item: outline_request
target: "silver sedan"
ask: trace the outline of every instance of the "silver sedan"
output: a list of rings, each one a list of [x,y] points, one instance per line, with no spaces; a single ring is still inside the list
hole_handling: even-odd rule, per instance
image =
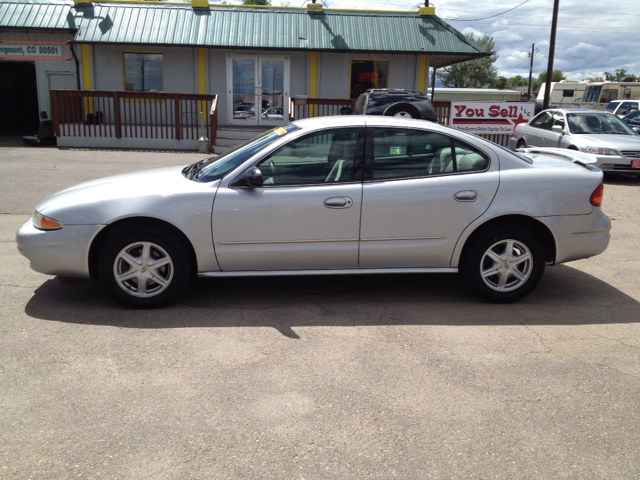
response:
[[[517,125],[508,145],[513,149],[520,149],[528,147],[555,147],[571,149],[595,155],[598,159],[595,165],[607,173],[633,173],[640,174],[640,136],[615,115],[603,111],[575,109],[550,109],[542,112],[528,122]]]
[[[194,277],[379,273],[462,273],[475,293],[492,302],[511,302],[524,297],[538,285],[546,266],[599,255],[609,244],[611,224],[601,209],[603,190],[602,171],[570,155],[516,154],[480,138],[428,122],[379,116],[348,116],[300,120],[272,130],[220,156],[185,166],[157,169],[96,180],[68,188],[42,201],[16,235],[18,248],[37,272],[68,277],[98,278],[113,298],[130,307],[155,307],[176,298]]]

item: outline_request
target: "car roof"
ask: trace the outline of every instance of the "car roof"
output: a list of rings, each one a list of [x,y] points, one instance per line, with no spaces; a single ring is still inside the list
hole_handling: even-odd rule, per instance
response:
[[[609,112],[607,112],[603,110],[587,109],[574,109],[559,108],[555,109],[548,109],[543,111],[550,111],[568,113],[589,113],[593,114],[596,113],[598,114],[613,115]]]

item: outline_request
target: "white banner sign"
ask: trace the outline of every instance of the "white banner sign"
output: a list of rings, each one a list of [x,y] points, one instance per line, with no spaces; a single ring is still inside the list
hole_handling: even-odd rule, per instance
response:
[[[67,59],[71,58],[69,45],[61,42],[51,43],[18,43],[0,42],[0,58],[11,59],[42,59],[46,58],[57,59]]]
[[[455,129],[474,134],[503,134],[512,133],[517,124],[529,121],[535,115],[535,102],[502,102],[480,101],[452,101],[449,118],[449,126]]]

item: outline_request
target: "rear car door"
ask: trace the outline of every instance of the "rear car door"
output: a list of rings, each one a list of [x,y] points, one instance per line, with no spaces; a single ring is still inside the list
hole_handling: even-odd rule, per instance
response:
[[[223,182],[217,192],[212,213],[212,232],[217,259],[222,271],[263,270],[292,270],[356,268],[358,261],[358,246],[362,189],[361,174],[364,139],[364,128],[344,128],[323,129],[295,139],[284,145],[257,164],[263,175],[264,187],[250,188],[234,186],[235,180]]]
[[[552,115],[546,111],[541,113],[530,122],[526,129],[525,138],[527,146],[541,147],[545,146],[545,137],[551,127]]]
[[[363,192],[359,266],[364,268],[421,267],[449,267],[453,250],[463,230],[475,219],[484,213],[493,199],[499,185],[499,167],[495,154],[485,152],[477,147],[449,136],[423,129],[381,127],[368,127]]]

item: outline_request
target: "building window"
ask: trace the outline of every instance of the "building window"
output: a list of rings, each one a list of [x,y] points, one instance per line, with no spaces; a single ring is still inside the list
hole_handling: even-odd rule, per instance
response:
[[[163,79],[163,58],[162,53],[150,52],[123,52],[124,88],[125,91],[136,91],[159,92],[164,90]]]
[[[573,97],[574,95],[574,91],[572,90],[562,90],[563,94],[563,97]]]
[[[375,60],[357,59],[351,61],[350,97],[351,98],[356,98],[362,93],[369,89],[376,88],[388,88],[388,82],[389,60]]]

